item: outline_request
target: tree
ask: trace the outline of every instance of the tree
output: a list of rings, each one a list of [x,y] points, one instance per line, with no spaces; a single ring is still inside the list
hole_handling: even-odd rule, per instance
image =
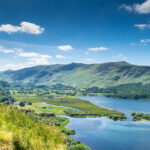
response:
[[[19,103],[20,107],[25,107],[26,102],[25,104],[25,102],[21,102]]]

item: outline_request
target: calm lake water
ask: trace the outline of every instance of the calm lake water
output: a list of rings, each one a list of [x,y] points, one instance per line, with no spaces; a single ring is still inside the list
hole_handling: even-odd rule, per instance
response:
[[[142,112],[149,113],[150,115],[150,101],[148,100],[129,100],[113,98],[101,97],[86,97],[82,96],[81,99],[87,100],[97,105],[117,110],[121,112],[124,112],[128,118],[127,121],[119,121],[115,122],[109,119],[105,118],[70,118],[70,123],[66,126],[69,128],[76,130],[76,135],[72,136],[70,136],[74,139],[77,139],[89,146],[92,150],[150,150],[150,122],[133,122],[130,116],[131,111],[132,112]]]

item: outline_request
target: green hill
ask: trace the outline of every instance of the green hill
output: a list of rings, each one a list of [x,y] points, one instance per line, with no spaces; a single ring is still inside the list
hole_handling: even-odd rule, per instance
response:
[[[0,104],[0,148],[6,150],[56,150],[66,150],[66,144],[65,140],[66,138],[64,134],[62,134],[60,130],[54,126],[48,126],[41,122],[36,120],[34,117],[30,118],[27,115],[16,109],[12,106],[7,106]]]
[[[71,86],[79,88],[84,88],[96,86],[101,88],[120,85],[120,84],[139,83],[146,84],[150,84],[150,67],[146,66],[140,66],[134,65],[124,62],[112,62],[114,63],[93,64],[89,64],[73,63],[65,65],[59,64],[54,65],[38,66],[33,67],[29,68],[26,68],[15,71],[10,71],[1,72],[0,75],[0,80],[8,81],[10,83],[17,85],[25,84],[30,85],[51,85],[60,84],[60,83],[67,86]]]
[[[15,100],[10,94],[9,90],[8,90],[10,86],[6,81],[0,81],[0,102],[8,103],[12,103],[16,101]]]

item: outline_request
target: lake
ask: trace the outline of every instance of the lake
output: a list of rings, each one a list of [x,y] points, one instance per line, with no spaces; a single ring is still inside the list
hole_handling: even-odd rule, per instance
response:
[[[142,112],[149,113],[150,115],[150,101],[148,100],[129,100],[113,98],[103,97],[92,97],[80,96],[82,97],[77,97],[81,99],[87,100],[97,105],[117,110],[117,111],[124,112],[128,118],[126,121],[118,121],[116,122],[112,120],[105,118],[75,118],[69,117],[71,121],[70,122],[66,127],[69,128],[76,130],[76,135],[70,136],[74,139],[77,139],[89,146],[92,150],[150,150],[150,122],[133,122],[131,116],[130,118],[130,113],[133,112]]]

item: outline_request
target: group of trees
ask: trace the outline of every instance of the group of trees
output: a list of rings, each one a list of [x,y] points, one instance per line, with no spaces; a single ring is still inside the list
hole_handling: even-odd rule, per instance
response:
[[[107,88],[102,88],[94,87],[85,89],[84,94],[85,95],[87,95],[89,93],[101,93],[106,96],[110,97],[127,98],[131,99],[150,98],[150,84],[144,85],[141,83],[137,83],[133,84],[122,84],[120,85]]]
[[[0,102],[10,104],[15,102],[15,101],[14,97],[12,97],[9,91],[10,86],[7,82],[3,81],[0,81]]]
[[[20,109],[20,111],[28,115],[28,117],[32,118],[30,119],[35,119],[35,121],[39,121],[44,123],[45,124],[50,126],[54,125],[58,127],[60,127],[62,123],[66,121],[68,119],[66,118],[57,116],[53,113],[35,113],[35,111],[30,109]],[[75,134],[75,131],[70,129],[64,128],[63,129],[62,127],[61,132],[67,134],[67,135],[71,135]]]
[[[45,86],[43,85],[31,87],[14,87],[12,88],[12,92],[14,95],[17,94],[27,95],[34,94],[38,96],[47,96],[51,95],[51,96],[55,94],[56,95],[66,95],[73,96],[77,95],[77,89],[70,86],[66,86],[61,84],[55,84],[57,85]]]
[[[25,107],[27,105],[32,105],[32,102],[28,102],[28,103],[24,101],[20,101],[22,102],[19,102],[19,106],[21,107]]]
[[[0,102],[7,103],[8,104],[16,102],[15,101],[14,97],[12,97],[8,91],[4,91],[4,90],[0,88]]]
[[[116,114],[104,113],[92,113],[86,112],[88,113],[84,112],[70,109],[66,109],[68,110],[64,110],[64,113],[69,116],[74,117],[80,118],[85,117],[106,117],[115,121],[120,120],[126,120],[127,119],[125,115],[123,114],[118,114],[120,115]]]
[[[142,113],[138,113],[132,112],[131,115],[133,117],[133,121],[140,121],[145,120],[150,121],[150,115],[148,114]]]
[[[136,83],[132,84],[123,84],[111,87],[105,88],[94,87],[81,89],[77,89],[73,87],[60,84],[53,85],[48,87],[48,86],[27,87],[16,88],[15,91],[16,93],[16,90],[18,94],[35,94],[39,96],[47,96],[55,94],[56,95],[67,95],[71,96],[84,95],[93,95],[102,94],[105,96],[111,97],[126,98],[131,99],[150,98],[150,84],[144,85],[141,83]]]

